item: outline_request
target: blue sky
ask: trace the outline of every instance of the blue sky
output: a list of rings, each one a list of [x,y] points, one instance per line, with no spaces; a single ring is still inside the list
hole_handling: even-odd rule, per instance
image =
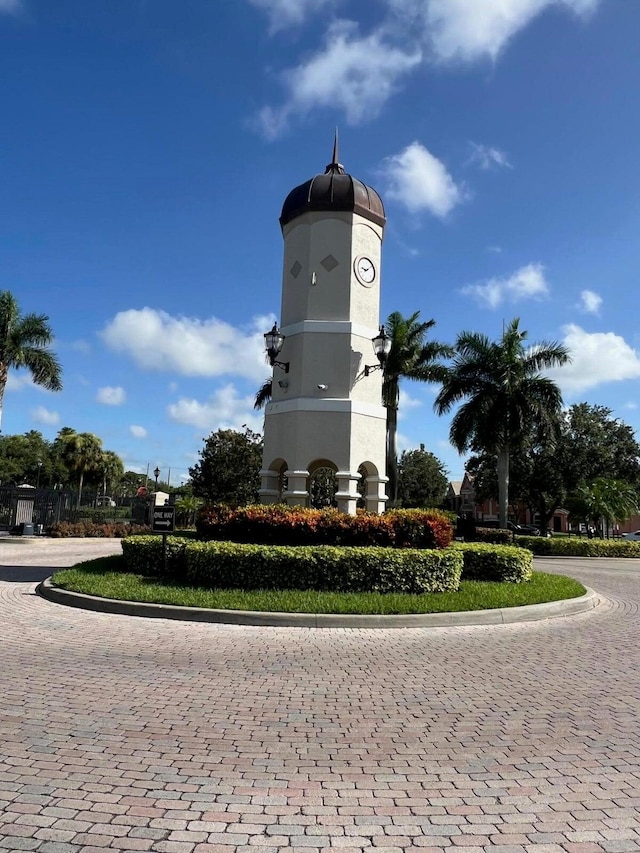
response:
[[[335,125],[340,127],[340,158],[348,172],[379,189],[389,218],[383,247],[382,318],[396,310],[436,321],[434,337],[451,343],[463,328],[499,337],[503,322],[519,315],[532,340],[564,341],[574,361],[556,374],[567,404],[585,401],[605,405],[637,430],[639,423],[640,338],[636,300],[640,255],[639,82],[640,1],[626,0],[182,0],[0,0],[0,288],[13,291],[23,310],[49,314],[64,372],[64,390],[56,395],[34,387],[20,371],[12,375],[5,399],[4,433],[38,429],[51,439],[63,425],[95,433],[135,471],[157,466],[175,482],[185,479],[207,434],[221,427],[261,429],[262,416],[252,410],[253,394],[268,374],[262,353],[263,335],[280,311],[282,244],[278,218],[287,191],[318,172],[329,162]],[[401,405],[401,448],[424,446],[442,459],[454,480],[462,476],[463,460],[448,445],[449,420],[432,414],[433,387],[406,384]]]

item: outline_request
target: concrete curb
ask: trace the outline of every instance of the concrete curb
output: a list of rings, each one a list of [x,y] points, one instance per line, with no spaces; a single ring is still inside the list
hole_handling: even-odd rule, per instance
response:
[[[63,590],[54,586],[49,578],[38,585],[36,592],[45,599],[59,604],[98,612],[143,617],[251,626],[322,628],[413,628],[513,624],[569,616],[589,611],[601,603],[600,595],[588,588],[586,594],[577,598],[526,606],[486,610],[429,614],[386,615],[368,615],[316,614],[221,610],[113,600]]]

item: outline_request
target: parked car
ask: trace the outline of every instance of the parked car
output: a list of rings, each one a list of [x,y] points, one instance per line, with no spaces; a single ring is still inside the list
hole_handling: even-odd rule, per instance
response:
[[[116,503],[111,496],[98,496],[96,499],[96,507],[115,507]]]
[[[507,528],[515,534],[517,535],[536,536],[540,536],[540,530],[535,526],[526,524],[522,525],[509,521],[507,523]]]
[[[636,541],[640,541],[640,530],[633,532],[625,533],[621,534],[621,538],[628,540]]]

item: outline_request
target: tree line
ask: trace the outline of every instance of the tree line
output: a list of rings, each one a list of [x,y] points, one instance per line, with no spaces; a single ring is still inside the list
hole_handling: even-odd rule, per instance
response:
[[[517,318],[506,324],[497,342],[478,332],[462,331],[453,345],[426,339],[436,321],[420,321],[420,311],[406,317],[396,311],[387,318],[386,329],[392,344],[383,374],[382,400],[387,412],[387,472],[392,506],[436,499],[447,473],[441,464],[423,449],[397,457],[397,428],[400,382],[405,379],[441,385],[433,407],[438,415],[453,413],[449,435],[451,443],[461,453],[472,452],[467,470],[474,475],[477,497],[498,496],[500,527],[506,527],[510,503],[519,500],[536,512],[545,525],[559,507],[569,508],[575,517],[626,517],[637,510],[640,449],[631,428],[611,417],[611,410],[582,403],[564,412],[560,389],[543,371],[571,361],[567,349],[553,340],[526,345],[527,334]],[[0,483],[34,480],[65,485],[76,476],[79,502],[86,477],[106,487],[125,477],[122,461],[113,451],[103,450],[99,437],[64,427],[50,446],[38,432],[0,438]],[[49,347],[54,336],[45,315],[22,314],[12,293],[0,291],[0,420],[9,369],[26,367],[35,383],[54,391],[62,389],[61,366]],[[246,430],[244,434],[222,430],[206,439],[200,460],[190,471],[194,494],[211,500],[223,494],[234,503],[256,496],[261,437]],[[255,408],[263,407],[271,397],[271,380],[266,381],[256,395]],[[219,445],[226,445],[226,457],[221,468],[212,463]],[[434,482],[433,493],[426,497],[421,481]],[[226,486],[220,470],[228,472]],[[423,474],[414,473],[422,465]]]
[[[34,430],[21,434],[0,437],[0,485],[28,485],[54,488],[74,487],[78,489],[78,506],[81,499],[83,487],[89,485],[105,494],[121,484],[125,474],[123,460],[113,451],[103,449],[101,439],[92,433],[77,432],[70,427],[63,427],[53,441],[46,440],[40,432]],[[141,475],[135,473],[137,480]]]

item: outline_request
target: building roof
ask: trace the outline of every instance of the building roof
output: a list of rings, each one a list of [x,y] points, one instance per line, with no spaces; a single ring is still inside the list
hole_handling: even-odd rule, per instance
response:
[[[327,166],[324,174],[319,174],[293,189],[285,200],[280,218],[281,227],[299,216],[311,211],[340,211],[353,212],[383,227],[386,222],[383,202],[379,194],[372,188],[346,173],[343,166],[338,161],[338,140],[336,131],[332,160]]]

